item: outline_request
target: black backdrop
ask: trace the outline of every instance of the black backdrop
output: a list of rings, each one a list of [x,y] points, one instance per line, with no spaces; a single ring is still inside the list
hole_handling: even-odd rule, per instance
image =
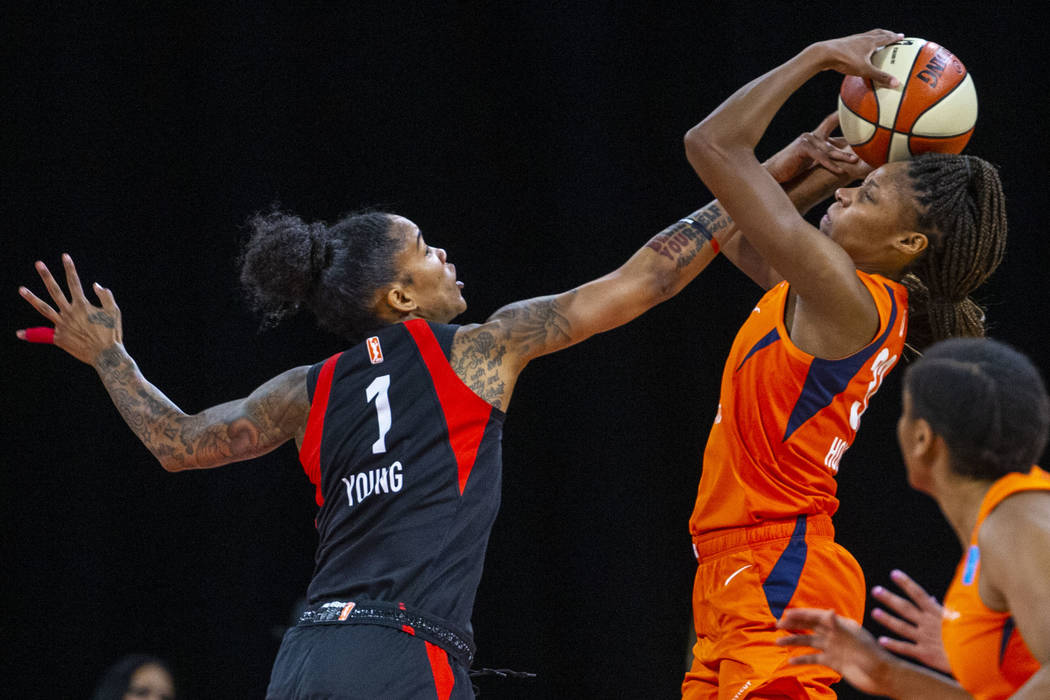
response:
[[[262,335],[238,298],[233,264],[245,217],[276,202],[307,217],[330,220],[359,205],[377,205],[413,217],[456,263],[471,307],[462,320],[479,321],[508,301],[559,291],[612,270],[654,233],[710,198],[683,158],[682,134],[735,88],[813,41],[878,25],[939,41],[960,56],[974,74],[983,110],[969,150],[1002,165],[1013,233],[1007,261],[982,294],[996,335],[1031,353],[1047,372],[1044,204],[1045,59],[1029,16],[1000,4],[876,12],[873,6],[778,3],[661,3],[643,7],[477,3],[398,5],[315,3],[292,9],[273,3],[40,3],[7,11],[3,194],[5,319],[10,331],[38,322],[14,290],[20,283],[41,290],[31,263],[72,253],[84,280],[112,287],[123,312],[127,346],[148,377],[188,412],[242,395],[285,368],[316,361],[341,347],[304,318]],[[172,660],[185,698],[261,698],[282,627],[311,574],[313,496],[290,445],[252,462],[199,473],[166,474],[125,427],[90,369],[50,348],[18,344],[11,335],[4,348],[3,595],[1,682],[10,697],[86,697],[104,667],[126,651],[147,650]],[[686,530],[724,354],[759,293],[723,260],[682,293],[632,324],[529,366],[519,382],[505,433],[505,490],[475,611],[478,665],[534,671],[537,680],[481,683],[486,698],[675,697],[686,658],[692,562]],[[900,392],[897,372],[874,401],[840,473],[839,539],[855,553],[873,586],[900,566],[939,593],[948,580],[960,549],[932,502],[906,489],[893,431]],[[761,147],[770,152],[835,108],[836,75],[815,78],[782,111]]]

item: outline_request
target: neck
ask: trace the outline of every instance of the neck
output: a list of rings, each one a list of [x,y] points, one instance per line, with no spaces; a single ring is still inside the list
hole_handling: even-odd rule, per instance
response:
[[[885,264],[869,263],[860,262],[855,264],[857,269],[867,274],[876,274],[898,282],[902,279],[904,273],[902,268],[890,266]]]
[[[980,480],[949,474],[938,485],[936,499],[941,510],[958,537],[964,551],[969,545],[977,521],[980,508],[984,498],[994,482]]]

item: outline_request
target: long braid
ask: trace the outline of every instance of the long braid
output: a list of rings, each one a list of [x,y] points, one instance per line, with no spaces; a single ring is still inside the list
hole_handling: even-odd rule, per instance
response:
[[[935,341],[951,337],[981,337],[985,334],[984,311],[968,296],[991,275],[1001,262],[1005,250],[1007,226],[1004,197],[997,169],[988,162],[973,156],[942,154],[927,154],[910,161],[908,170],[919,207],[917,227],[930,237],[930,247],[910,269],[902,281],[909,290],[910,323],[909,344],[922,348]]]

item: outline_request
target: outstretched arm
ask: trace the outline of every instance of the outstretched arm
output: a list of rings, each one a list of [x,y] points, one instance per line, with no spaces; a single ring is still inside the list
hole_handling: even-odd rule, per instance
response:
[[[483,324],[463,327],[457,334],[451,360],[458,373],[473,390],[498,408],[506,408],[519,371],[533,358],[559,350],[599,333],[624,324],[677,293],[708,265],[721,247],[735,264],[760,284],[774,285],[776,272],[750,250],[738,245],[737,225],[716,200],[659,232],[617,270],[565,293],[520,301],[501,308]],[[786,197],[803,211],[826,198],[838,187],[860,176],[861,162],[839,142],[803,135],[769,160],[766,165],[774,179],[785,182]],[[830,117],[815,131],[830,131],[837,122]]]
[[[45,265],[38,261],[36,267],[55,305],[51,306],[24,287],[20,288],[21,295],[54,325],[53,343],[95,369],[118,410],[135,434],[168,471],[209,468],[262,455],[292,438],[301,437],[309,410],[309,401],[306,385],[307,366],[292,369],[268,381],[245,398],[216,406],[188,416],[144,378],[134,361],[124,349],[120,313],[111,292],[97,284],[92,286],[102,306],[93,306],[85,296],[72,259],[64,254],[63,259],[69,291],[68,298]],[[34,333],[17,331],[19,339],[32,340]]]
[[[900,36],[880,29],[861,35],[815,44],[785,63],[742,87],[685,136],[686,154],[695,171],[732,216],[763,259],[789,281],[809,316],[817,326],[833,329],[837,345],[819,349],[833,357],[851,353],[870,340],[878,326],[878,312],[864,284],[857,278],[855,265],[844,250],[805,221],[779,185],[757,161],[753,150],[777,111],[793,92],[821,70],[835,69],[888,82],[888,76],[870,65],[870,55],[879,47],[895,40]]]

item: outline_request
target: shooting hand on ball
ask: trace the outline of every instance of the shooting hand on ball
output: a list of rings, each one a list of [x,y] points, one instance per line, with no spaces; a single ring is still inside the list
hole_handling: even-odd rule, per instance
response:
[[[68,298],[45,264],[38,261],[35,266],[56,307],[42,300],[25,287],[20,287],[19,292],[38,312],[54,325],[53,337],[50,341],[83,362],[93,365],[101,353],[112,346],[122,344],[122,329],[120,313],[111,291],[97,284],[93,285],[94,292],[101,303],[101,307],[92,305],[85,296],[77,271],[70,256],[62,255],[69,292]],[[18,338],[31,342],[41,342],[32,336],[44,329],[25,329],[15,332]]]
[[[900,85],[897,78],[876,68],[871,61],[872,54],[880,48],[900,40],[905,35],[876,28],[864,33],[816,43],[809,48],[818,52],[824,69],[830,69],[848,75],[854,75],[873,80],[876,84],[895,88]]]

